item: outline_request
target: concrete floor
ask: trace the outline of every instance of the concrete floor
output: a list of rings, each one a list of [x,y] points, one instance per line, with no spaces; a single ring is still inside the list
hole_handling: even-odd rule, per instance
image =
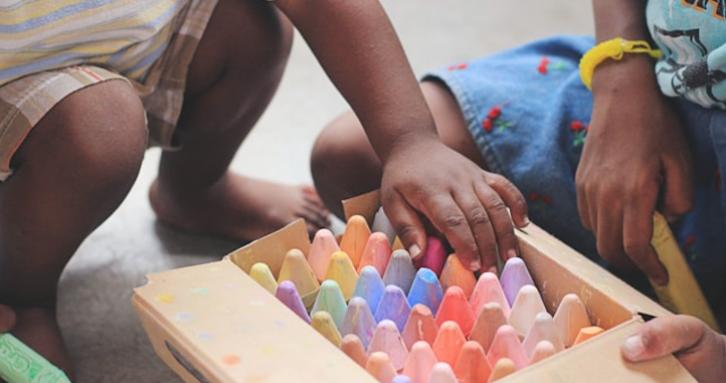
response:
[[[145,274],[218,259],[239,244],[181,234],[157,224],[146,198],[146,191],[154,177],[160,152],[153,148],[148,154],[137,183],[120,209],[83,244],[62,277],[60,295],[60,320],[78,371],[78,382],[171,382],[179,380],[155,356],[130,305],[132,288],[145,283]],[[503,2],[490,0],[383,0],[398,31],[415,70],[419,74],[428,69],[472,58],[552,34],[592,34],[590,2],[565,0]],[[315,137],[324,124],[347,107],[316,62],[299,35],[294,46],[290,64],[278,94],[257,127],[242,147],[232,166],[236,170],[246,174],[289,183],[309,183],[308,155]]]

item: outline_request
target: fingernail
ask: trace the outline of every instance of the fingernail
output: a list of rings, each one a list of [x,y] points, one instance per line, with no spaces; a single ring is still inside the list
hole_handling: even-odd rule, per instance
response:
[[[416,259],[420,257],[422,255],[421,250],[421,249],[418,245],[414,244],[409,247],[409,253],[412,259]]]
[[[488,269],[488,273],[489,272],[496,274],[498,273],[497,266],[495,265],[493,266],[492,266]]]
[[[526,214],[524,217],[524,226],[526,226],[530,224],[531,222],[528,216]]]
[[[470,262],[470,267],[469,265],[470,270],[474,272],[480,270],[481,268],[481,261],[479,260],[474,260]]]
[[[511,249],[507,251],[507,259],[514,258],[512,257],[517,257],[518,255],[516,251],[517,250]]]
[[[622,347],[622,351],[626,358],[632,361],[637,361],[642,354],[644,353],[645,349],[642,339],[641,335],[635,335],[626,339]]]

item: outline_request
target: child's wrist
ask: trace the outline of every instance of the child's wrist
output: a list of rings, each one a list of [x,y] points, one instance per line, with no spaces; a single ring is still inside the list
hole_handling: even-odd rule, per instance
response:
[[[655,74],[653,60],[644,55],[629,55],[624,57],[621,61],[607,61],[602,63],[595,69],[592,80],[592,93],[594,98],[616,94],[622,95],[623,91],[637,90],[645,92],[650,90],[659,91]]]

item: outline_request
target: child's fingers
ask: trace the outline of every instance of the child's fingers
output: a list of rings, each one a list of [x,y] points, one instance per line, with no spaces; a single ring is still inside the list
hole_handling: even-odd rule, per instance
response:
[[[477,270],[481,268],[482,261],[485,268],[496,264],[497,244],[497,237],[493,228],[492,229],[493,218],[490,211],[483,206],[479,198],[474,192],[474,190],[462,187],[460,192],[455,193],[454,198],[457,203],[466,216],[478,249],[476,260],[480,260],[478,264],[471,259],[461,257],[463,263],[473,270]]]
[[[495,190],[510,210],[512,219],[517,226],[521,228],[529,224],[528,213],[528,206],[526,200],[517,187],[504,177],[500,175],[491,173],[485,173],[484,182],[490,187]]]
[[[680,315],[676,316],[668,316],[656,318],[644,324],[640,331],[626,340],[621,348],[622,354],[627,360],[635,362],[649,360],[675,353],[683,353],[698,347],[703,340],[707,329],[704,323],[694,317]]]
[[[446,195],[442,194],[431,199],[424,204],[423,209],[426,214],[436,229],[443,233],[459,257],[465,265],[468,265],[471,270],[479,270],[481,267],[481,260],[478,249],[478,246],[470,227],[467,217],[459,207],[451,195]]]
[[[395,192],[384,194],[383,207],[389,220],[402,242],[412,258],[416,259],[423,255],[426,245],[427,239],[424,227],[417,213],[406,201],[401,195]]]
[[[663,213],[668,217],[678,217],[688,212],[692,208],[693,200],[693,186],[691,170],[688,162],[684,160],[680,161],[664,159],[665,176]]]
[[[664,266],[660,261],[650,243],[653,233],[653,212],[655,208],[655,197],[650,202],[645,191],[644,193],[633,197],[627,204],[624,212],[623,225],[623,245],[626,253],[631,260],[652,280],[659,285],[665,285],[668,281],[668,273]]]
[[[16,320],[16,316],[14,311],[10,307],[0,304],[0,333],[8,332],[14,327]]]
[[[514,232],[514,226],[505,202],[497,192],[486,183],[482,182],[474,186],[478,197],[482,202],[491,219],[491,225],[495,233],[501,259],[505,260],[519,254],[518,241]],[[486,254],[484,255],[493,257],[492,263],[488,263],[487,267],[496,264],[496,253]]]

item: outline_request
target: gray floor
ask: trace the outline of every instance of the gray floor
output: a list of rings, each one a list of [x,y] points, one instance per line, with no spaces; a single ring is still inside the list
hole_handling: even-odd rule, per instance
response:
[[[217,259],[238,244],[180,234],[156,224],[146,198],[146,191],[155,174],[160,151],[152,149],[148,154],[137,183],[120,209],[85,242],[62,277],[60,301],[60,318],[74,361],[78,366],[78,382],[172,382],[178,380],[155,356],[130,305],[131,288],[145,283],[144,274]],[[384,4],[389,12],[417,73],[442,65],[465,60],[548,35],[566,33],[589,34],[592,26],[589,1],[555,0],[496,1],[490,0],[385,0]],[[329,82],[299,35],[296,40],[289,66],[279,93],[255,130],[241,149],[233,164],[234,169],[247,174],[290,183],[310,182],[308,157],[314,138],[326,121],[346,109],[346,105]]]

